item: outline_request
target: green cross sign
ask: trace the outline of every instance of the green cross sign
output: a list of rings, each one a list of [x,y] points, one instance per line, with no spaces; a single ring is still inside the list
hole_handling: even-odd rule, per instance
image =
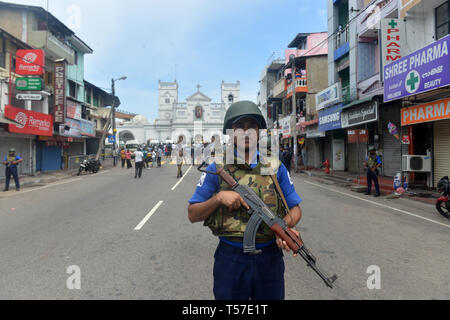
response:
[[[395,28],[398,24],[399,23],[395,22],[395,20],[391,20],[389,24],[387,25],[391,26],[392,29],[396,29]]]
[[[415,92],[418,88],[416,90],[416,84],[420,82],[420,78],[416,75],[418,73],[415,71],[413,71],[408,74],[407,78],[409,77],[406,82],[406,84],[409,88],[408,92]]]

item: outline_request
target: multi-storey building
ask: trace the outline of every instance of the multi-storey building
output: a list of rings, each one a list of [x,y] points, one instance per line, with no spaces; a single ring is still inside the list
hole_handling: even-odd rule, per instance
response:
[[[51,14],[41,7],[0,2],[0,27],[32,49],[41,50],[45,57],[43,64],[44,72],[40,77],[43,82],[43,87],[40,93],[43,97],[40,101],[18,100],[15,85],[10,86],[10,107],[21,108],[31,112],[36,112],[51,115],[53,124],[50,136],[36,135],[30,153],[30,158],[34,160],[31,171],[50,171],[68,167],[68,160],[70,156],[86,154],[86,140],[95,137],[95,124],[89,120],[89,114],[85,100],[84,75],[84,54],[90,54],[94,51],[70,29]],[[61,64],[64,68],[62,72],[56,72],[55,68]],[[18,76],[14,75],[8,80],[12,82],[17,81]],[[55,100],[62,101],[56,110]],[[62,92],[60,98],[56,99],[56,92]],[[16,59],[14,50],[9,52]],[[56,88],[56,81],[63,86]],[[57,111],[59,115],[55,117]]]
[[[281,133],[281,143],[292,148],[297,163],[313,166],[321,166],[320,141],[315,140],[314,126],[317,122],[317,116],[315,94],[327,87],[327,57],[328,51],[327,32],[320,33],[299,33],[289,44],[282,59],[273,59],[267,67],[262,71],[259,99],[261,108],[268,120],[269,128],[278,128]],[[291,75],[293,67],[295,67],[295,76]]]

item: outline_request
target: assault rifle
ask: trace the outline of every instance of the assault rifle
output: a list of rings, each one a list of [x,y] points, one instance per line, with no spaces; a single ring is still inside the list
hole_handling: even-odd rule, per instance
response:
[[[321,278],[329,288],[333,288],[333,282],[337,281],[337,276],[327,277],[322,273],[316,265],[316,259],[305,246],[303,240],[290,230],[284,220],[275,215],[250,187],[246,185],[242,185],[237,182],[222,168],[215,172],[204,170],[201,169],[207,165],[205,161],[198,169],[199,171],[219,176],[230,186],[232,190],[238,193],[248,205],[251,208],[248,211],[250,218],[245,231],[243,243],[244,249],[244,253],[251,254],[257,254],[261,252],[256,249],[255,241],[257,231],[262,222],[268,225],[273,232],[284,241],[294,253],[299,255],[306,261],[308,266],[312,268]]]

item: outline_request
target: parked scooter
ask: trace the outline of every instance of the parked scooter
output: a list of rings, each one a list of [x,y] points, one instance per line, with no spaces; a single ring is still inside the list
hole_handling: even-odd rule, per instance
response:
[[[79,170],[77,175],[80,176],[83,171],[87,172],[92,172],[93,174],[97,173],[100,169],[100,161],[93,159],[89,159],[91,160],[83,160],[80,164]]]
[[[438,192],[442,194],[442,196],[438,199],[436,204],[436,208],[440,214],[447,218],[450,218],[450,183],[448,175],[439,181],[437,186]]]

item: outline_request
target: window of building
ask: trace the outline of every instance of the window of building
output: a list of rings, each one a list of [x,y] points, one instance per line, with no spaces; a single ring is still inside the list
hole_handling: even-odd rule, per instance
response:
[[[436,36],[436,40],[438,40],[449,34],[450,24],[450,11],[449,1],[447,1],[435,9],[435,14]]]
[[[94,93],[93,98],[93,105],[98,107],[99,103],[98,105],[98,94]]]
[[[231,93],[228,97],[228,101],[229,103],[233,103],[234,102],[234,98],[232,94]]]
[[[53,82],[53,73],[48,71],[45,72],[45,76],[44,78],[45,80],[45,84],[49,86],[52,86]]]
[[[170,102],[170,98],[166,98],[165,101],[166,104],[169,104]]]
[[[87,90],[86,92],[86,102],[89,104],[93,103],[92,102],[91,96],[89,92]]]
[[[6,52],[1,50],[0,51],[0,68],[4,68],[5,70],[6,66]]]
[[[72,96],[70,97],[76,98],[77,97],[76,92],[77,91],[76,88],[77,86],[75,82],[69,80],[69,96]]]
[[[376,45],[372,42],[360,42],[358,45],[359,52],[358,55],[358,81],[362,81],[367,79],[376,74],[376,63],[373,62],[376,61],[375,55]]]

